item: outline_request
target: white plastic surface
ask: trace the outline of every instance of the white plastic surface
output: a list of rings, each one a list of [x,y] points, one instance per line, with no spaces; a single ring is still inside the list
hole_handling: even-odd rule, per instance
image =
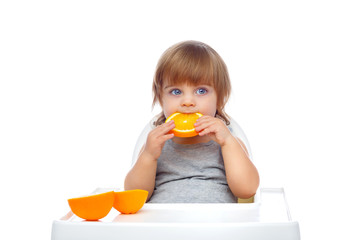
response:
[[[292,220],[290,214],[284,195],[284,190],[278,187],[273,189],[260,189],[255,198],[255,203],[230,204],[232,203],[219,204],[156,204],[146,203],[138,213],[129,215],[121,214],[114,209],[104,218],[98,221],[85,221],[79,218],[70,212],[62,218],[53,222],[52,235],[52,240],[63,240],[82,239],[93,240],[97,239],[110,240],[121,239],[125,240],[132,239],[157,239],[162,240],[175,239],[185,239],[189,240],[196,239],[205,239],[209,240],[216,239],[243,239],[264,240],[268,239],[287,240],[296,240],[300,239],[299,226],[297,222]],[[97,193],[118,189],[97,189]]]

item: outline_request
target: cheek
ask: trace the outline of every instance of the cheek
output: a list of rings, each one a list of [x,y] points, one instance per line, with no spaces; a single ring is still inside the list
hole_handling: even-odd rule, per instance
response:
[[[215,103],[211,109],[210,108],[211,116],[215,116],[216,114],[217,109],[216,105],[216,101]]]
[[[169,109],[163,108],[163,112],[166,119],[167,118],[171,115],[171,111],[167,110]]]
[[[174,107],[174,104],[171,104],[172,102],[168,100],[164,99],[164,100],[161,105],[163,111],[166,118],[170,116],[170,115],[176,111],[176,107]]]
[[[212,99],[207,99],[202,106],[204,107],[201,109],[200,109],[203,114],[211,116],[215,116],[217,108],[217,103],[216,98],[210,98]]]

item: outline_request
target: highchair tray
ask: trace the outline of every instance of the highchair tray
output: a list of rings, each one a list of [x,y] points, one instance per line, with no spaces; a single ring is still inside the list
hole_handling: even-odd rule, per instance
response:
[[[98,221],[86,221],[74,215],[71,211],[60,219],[53,222],[52,231],[52,240],[71,240],[80,239],[93,240],[98,239],[105,240],[126,239],[141,240],[146,238],[162,240],[205,239],[209,240],[216,239],[245,239],[264,240],[268,239],[287,240],[300,240],[299,223],[292,220],[282,188],[261,188],[255,196],[253,203],[225,203],[187,204],[163,204],[147,203],[135,214],[121,214],[113,208],[106,217]],[[113,190],[118,192],[119,189],[98,188],[93,193],[100,193]]]

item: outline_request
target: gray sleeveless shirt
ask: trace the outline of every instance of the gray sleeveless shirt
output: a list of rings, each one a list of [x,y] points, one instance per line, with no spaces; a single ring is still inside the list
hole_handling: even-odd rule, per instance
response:
[[[220,145],[213,141],[205,143],[191,144],[187,145],[174,143],[171,139],[165,142],[161,155],[157,161],[157,168],[155,185],[155,189],[149,202],[154,203],[233,203],[237,202],[237,198],[232,193],[228,186],[226,179],[224,165]]]

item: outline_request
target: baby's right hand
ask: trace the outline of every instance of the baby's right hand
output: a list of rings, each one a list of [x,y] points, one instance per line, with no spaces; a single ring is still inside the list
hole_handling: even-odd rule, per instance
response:
[[[166,141],[174,137],[174,134],[169,134],[169,131],[175,128],[175,124],[173,120],[172,120],[157,127],[151,131],[148,135],[145,145],[143,153],[144,154],[151,156],[155,161],[161,154],[162,149]]]

